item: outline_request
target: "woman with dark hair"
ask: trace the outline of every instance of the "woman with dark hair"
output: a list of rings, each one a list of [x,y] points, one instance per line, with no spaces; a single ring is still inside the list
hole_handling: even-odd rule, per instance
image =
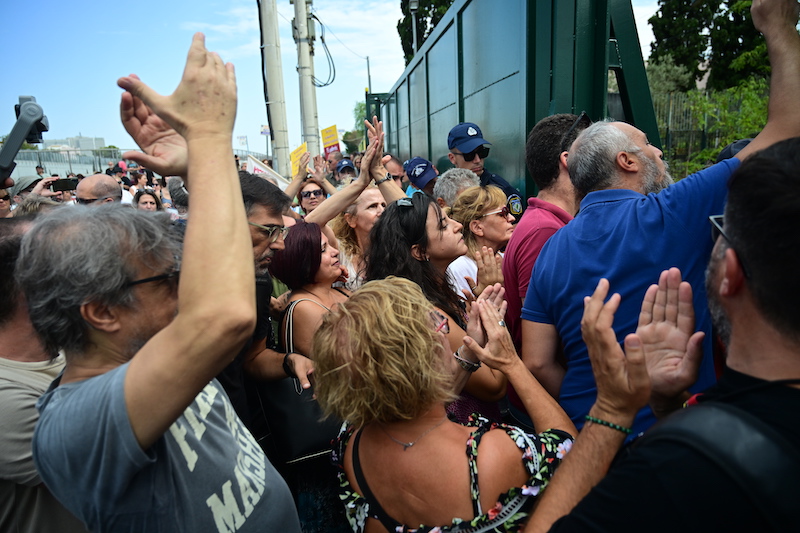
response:
[[[163,205],[157,193],[148,189],[142,189],[137,191],[134,197],[133,204],[137,209],[148,211],[163,211],[164,209]]]
[[[317,224],[298,221],[296,225],[292,226],[284,239],[284,249],[275,253],[269,267],[271,274],[288,286],[291,291],[281,326],[281,334],[287,354],[285,366],[287,374],[291,374],[292,361],[297,356],[289,357],[289,353],[298,353],[313,361],[312,338],[327,313],[338,304],[347,300],[350,294],[346,290],[331,288],[344,274],[338,259],[339,251],[328,243],[328,239]],[[277,465],[282,471],[296,499],[301,524],[304,532],[342,532],[348,530],[342,507],[336,496],[336,482],[335,471],[330,462],[330,448],[326,446],[327,453],[314,454],[285,465]],[[313,379],[313,365],[309,365],[308,377]],[[301,391],[303,395],[311,396],[312,391]],[[336,436],[334,428],[328,438]],[[315,431],[327,431],[320,426]]]
[[[432,197],[425,194],[415,194],[410,198],[403,198],[389,205],[375,224],[370,234],[370,245],[365,256],[367,280],[383,279],[389,276],[399,276],[410,280],[419,285],[425,295],[449,320],[451,325],[448,337],[454,348],[462,346],[462,340],[466,333],[467,321],[464,305],[449,283],[446,272],[450,263],[468,251],[462,236],[462,225],[447,216]],[[463,353],[458,350],[466,372],[473,371],[457,400],[448,406],[448,410],[464,423],[474,411],[492,419],[500,421],[500,412],[497,402],[504,397],[506,390],[506,380],[503,374],[486,366],[478,368],[475,360],[464,355],[471,352],[465,345]]]
[[[317,394],[324,411],[348,422],[337,441],[333,459],[339,468],[339,495],[353,532],[447,532],[469,531],[518,532],[524,527],[540,490],[546,485],[572,443],[576,430],[566,414],[530,373],[517,355],[509,334],[502,324],[502,313],[486,300],[478,300],[471,311],[471,320],[488,339],[485,349],[466,339],[482,362],[501,371],[523,392],[526,408],[539,430],[538,434],[479,418],[464,426],[449,419],[444,405],[453,398],[454,377],[461,367],[446,334],[454,325],[435,308],[413,281],[390,276],[386,279],[368,282],[349,299],[327,315],[313,341],[318,360]]]

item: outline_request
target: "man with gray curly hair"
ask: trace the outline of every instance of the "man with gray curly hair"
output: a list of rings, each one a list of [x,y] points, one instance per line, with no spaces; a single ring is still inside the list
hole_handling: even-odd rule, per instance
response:
[[[290,491],[235,412],[221,386],[214,378],[251,335],[255,324],[254,269],[251,241],[231,144],[236,105],[236,85],[232,66],[206,50],[202,34],[195,34],[181,83],[171,96],[161,96],[133,75],[117,80],[123,90],[121,110],[124,127],[147,153],[124,155],[163,175],[184,176],[196,215],[187,224],[183,250],[171,231],[168,216],[123,208],[117,203],[57,210],[40,220],[24,238],[16,273],[28,302],[31,321],[49,350],[62,350],[67,362],[64,371],[37,403],[41,416],[31,445],[37,469],[52,493],[92,531],[251,532],[300,530]]]
[[[433,195],[441,208],[449,207],[453,205],[459,194],[471,186],[480,186],[480,178],[470,170],[456,167],[446,171],[438,177],[433,189]]]

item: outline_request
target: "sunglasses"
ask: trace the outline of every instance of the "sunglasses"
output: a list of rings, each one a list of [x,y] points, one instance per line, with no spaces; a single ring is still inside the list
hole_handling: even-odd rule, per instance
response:
[[[93,203],[98,201],[107,199],[109,197],[95,198],[90,198],[88,199],[76,197],[75,200],[78,204],[85,205]]]
[[[4,201],[8,201],[10,199],[10,195],[7,194],[3,196],[0,196],[0,200]]]
[[[446,335],[450,333],[449,319],[437,311],[433,310],[435,311],[431,311],[431,315],[437,325],[435,329],[436,333],[442,332]]]
[[[731,248],[735,250],[733,243],[724,231],[724,215],[716,215],[708,217],[711,224],[711,235],[714,242],[718,240],[720,236],[728,242]],[[746,278],[750,279],[750,274],[739,252],[737,250],[737,257],[742,268],[743,273]]]
[[[284,239],[288,233],[290,228],[278,225],[263,225],[251,222],[248,221],[248,224],[261,230],[265,233],[270,242],[273,243],[277,241],[279,237]]]
[[[300,193],[302,198],[310,198],[312,195],[316,197],[319,197],[324,195],[324,191],[321,189],[315,189],[317,190],[303,191]]]
[[[174,279],[176,286],[179,279],[180,269],[176,269],[168,273],[155,276],[132,281],[125,284],[126,287],[129,287],[142,284],[164,280],[170,279]]]
[[[507,218],[510,213],[510,212],[507,206],[503,206],[501,209],[489,212],[479,216],[479,217],[476,218],[481,218],[492,215],[497,215],[501,217],[502,218]]]
[[[572,125],[562,137],[561,153],[562,152],[568,151],[574,139],[570,141],[571,135],[578,126],[583,122],[587,122],[586,127],[587,127],[592,123],[585,111],[582,111],[575,121]]]
[[[451,152],[456,155],[461,155],[465,161],[469,162],[473,161],[476,155],[483,159],[487,158],[490,152],[490,148],[485,146],[481,146],[471,152],[467,153]]]

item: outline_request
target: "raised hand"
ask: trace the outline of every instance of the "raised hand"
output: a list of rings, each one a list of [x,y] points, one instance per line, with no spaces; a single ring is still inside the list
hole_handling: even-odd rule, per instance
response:
[[[164,177],[173,175],[185,177],[187,172],[188,156],[186,141],[180,134],[157,115],[138,97],[134,96],[131,92],[126,91],[122,93],[120,110],[123,126],[137,144],[144,152],[128,151],[123,154],[123,158],[135,161],[142,166],[153,170]],[[133,80],[139,80],[138,76],[132,74],[128,77]]]
[[[521,360],[517,354],[512,340],[503,320],[504,308],[498,309],[488,299],[478,299],[472,304],[473,313],[477,315],[477,320],[470,316],[470,322],[478,321],[485,333],[485,347],[481,347],[477,339],[471,336],[475,342],[467,341],[467,345],[480,360],[488,366],[501,372],[507,374],[514,364],[522,364]]]
[[[660,274],[658,285],[652,285],[646,293],[643,301],[636,333],[643,345],[652,391],[651,401],[658,404],[666,402],[679,396],[696,381],[702,356],[702,344],[704,333],[694,331],[695,321],[692,297],[692,289],[689,283],[681,281],[681,273],[676,267]]]
[[[602,413],[608,413],[610,418],[620,415],[632,418],[638,410],[646,404],[650,396],[650,382],[647,372],[642,342],[636,334],[628,335],[625,340],[625,352],[621,349],[612,326],[615,313],[620,303],[620,294],[614,294],[605,302],[609,289],[609,282],[605,279],[601,279],[592,295],[584,299],[584,312],[581,324],[581,332],[588,351],[598,391],[596,405]]]
[[[157,122],[153,115],[160,117],[164,123],[181,136],[189,143],[196,139],[209,139],[230,144],[236,109],[236,85],[233,64],[224,64],[218,54],[206,51],[203,34],[198,33],[194,36],[181,82],[172,95],[164,96],[157,93],[135,76],[122,77],[118,81],[118,85],[127,91],[122,104],[123,123],[142,149],[155,159],[132,157],[157,172],[171,174],[183,169],[179,168],[186,157],[179,153],[177,138],[164,125]],[[145,107],[135,105],[137,97]]]
[[[502,257],[491,249],[483,246],[481,250],[476,251],[474,258],[478,269],[477,277],[477,281],[468,276],[465,277],[468,284],[476,295],[480,294],[488,287],[497,284],[503,285],[504,281],[502,270]]]

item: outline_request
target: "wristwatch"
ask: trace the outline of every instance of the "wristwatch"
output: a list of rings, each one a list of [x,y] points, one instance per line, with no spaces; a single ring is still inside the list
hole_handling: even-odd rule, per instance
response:
[[[386,176],[383,178],[375,182],[376,186],[377,186],[388,181],[393,179],[393,176],[389,173],[387,172]]]

